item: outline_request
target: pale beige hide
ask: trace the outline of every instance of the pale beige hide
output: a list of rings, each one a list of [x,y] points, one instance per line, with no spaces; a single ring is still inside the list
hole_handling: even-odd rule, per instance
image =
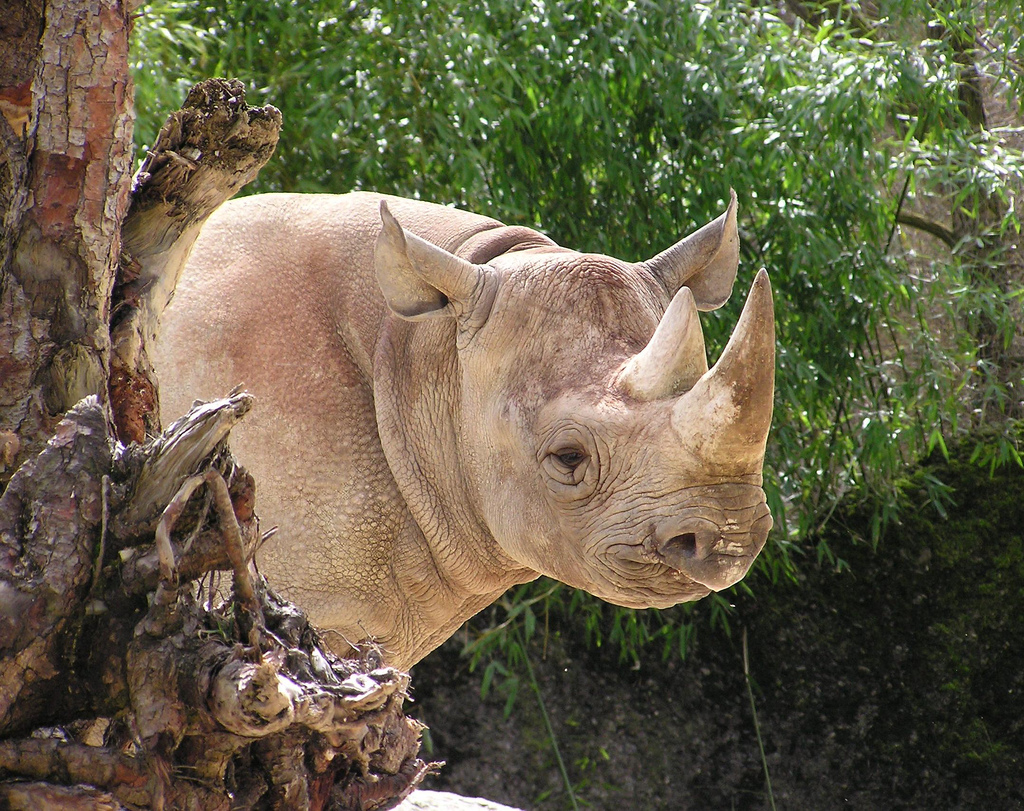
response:
[[[194,398],[214,398],[243,382],[258,404],[232,435],[233,449],[258,480],[257,505],[264,527],[281,527],[256,560],[273,585],[306,609],[339,651],[371,635],[381,642],[391,665],[410,667],[510,586],[546,574],[621,605],[662,607],[703,596],[741,579],[763,545],[771,522],[760,483],[773,394],[774,334],[770,288],[763,270],[754,284],[740,323],[720,362],[709,373],[697,310],[719,307],[731,292],[738,258],[734,199],[723,216],[648,262],[632,264],[562,249],[537,232],[428,203],[360,193],[346,195],[264,195],[227,203],[206,224],[162,320],[155,354],[165,421],[184,413]]]

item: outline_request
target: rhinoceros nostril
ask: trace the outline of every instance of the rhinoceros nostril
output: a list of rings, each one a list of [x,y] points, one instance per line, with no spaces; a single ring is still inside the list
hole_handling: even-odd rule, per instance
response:
[[[680,555],[685,558],[692,558],[696,556],[697,552],[697,541],[696,534],[691,532],[676,535],[671,538],[664,544],[663,549],[664,552],[672,551]]]

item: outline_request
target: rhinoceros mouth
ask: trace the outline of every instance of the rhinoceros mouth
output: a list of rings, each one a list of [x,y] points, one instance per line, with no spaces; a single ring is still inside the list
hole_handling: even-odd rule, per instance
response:
[[[688,554],[675,554],[672,548],[659,553],[660,560],[675,572],[712,591],[720,591],[733,585],[743,578],[756,558],[754,554],[740,555],[733,555],[725,553],[716,553],[700,559]]]

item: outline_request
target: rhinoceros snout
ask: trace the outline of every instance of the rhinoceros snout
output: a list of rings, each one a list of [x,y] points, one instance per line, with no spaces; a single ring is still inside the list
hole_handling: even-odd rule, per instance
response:
[[[737,521],[724,517],[720,522],[688,515],[677,527],[664,528],[655,534],[653,546],[655,554],[666,565],[676,570],[695,582],[716,591],[729,587],[743,577],[764,545],[772,525],[772,517],[763,501],[747,511],[746,520]]]

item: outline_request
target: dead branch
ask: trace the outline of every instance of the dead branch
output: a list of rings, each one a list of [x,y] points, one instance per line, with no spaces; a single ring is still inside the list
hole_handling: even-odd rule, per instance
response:
[[[141,449],[113,446],[101,408],[93,398],[71,412],[45,453],[18,472],[4,496],[13,524],[20,526],[38,494],[27,488],[48,460],[92,459],[91,487],[78,483],[96,544],[63,553],[76,575],[62,581],[78,601],[71,606],[81,615],[87,602],[101,606],[84,620],[62,614],[47,625],[22,627],[25,603],[14,576],[0,582],[3,685],[34,682],[10,670],[23,659],[62,678],[37,697],[24,687],[5,697],[7,739],[0,742],[0,805],[63,808],[176,808],[383,809],[398,804],[433,766],[417,758],[421,725],[402,713],[410,677],[383,665],[379,651],[366,648],[358,658],[342,660],[326,648],[301,611],[277,596],[251,568],[251,557],[260,533],[252,507],[251,480],[233,461],[223,442],[229,429],[249,407],[248,395],[239,394],[208,404],[198,404],[162,436]],[[75,657],[72,638],[85,633],[108,641],[103,650],[78,656],[92,686],[71,682],[60,658]],[[232,590],[211,607],[198,598],[196,583],[216,565],[233,571]],[[109,722],[83,725],[80,735],[58,729],[44,737],[20,737],[43,718],[71,730],[70,720],[92,718],[88,712],[108,714]],[[29,586],[51,581],[53,561],[37,561],[22,548],[23,570],[39,570]],[[149,528],[160,497],[168,499],[148,536],[125,518],[137,514]],[[0,527],[7,562],[19,550],[14,531]],[[53,641],[37,653],[23,633],[27,630]],[[105,505],[111,514],[100,561],[96,561]],[[75,704],[54,700],[54,689],[81,697]],[[42,713],[44,698],[49,698],[54,711]],[[67,532],[83,537],[73,520]],[[203,509],[206,492],[215,509]]]
[[[224,546],[234,574],[233,585],[235,595],[248,610],[254,611],[258,609],[256,597],[249,572],[241,535],[237,523],[227,484],[218,471],[208,471],[204,478],[205,483],[212,489],[224,538]]]
[[[115,522],[123,533],[130,527],[151,532],[165,505],[171,502],[185,478],[199,469],[202,462],[227,435],[230,430],[252,407],[253,397],[245,392],[230,394],[228,398],[197,406],[187,415],[174,423],[154,442],[147,446],[146,456],[128,507],[122,515],[115,518]]]
[[[159,431],[157,384],[146,348],[154,335],[158,318],[171,297],[186,260],[204,222],[214,210],[254,178],[275,150],[281,126],[281,113],[272,106],[257,108],[246,105],[244,86],[239,80],[210,79],[193,86],[182,108],[168,118],[134,179],[131,202],[122,230],[123,250],[113,301],[110,394],[119,439],[138,442]]]
[[[65,783],[72,786],[79,784],[103,787],[104,791],[116,790],[120,800],[138,805],[148,804],[153,793],[152,778],[147,772],[147,765],[144,759],[125,755],[103,747],[89,746],[68,741],[65,737],[55,737],[0,741],[0,771],[18,774],[33,780]]]

